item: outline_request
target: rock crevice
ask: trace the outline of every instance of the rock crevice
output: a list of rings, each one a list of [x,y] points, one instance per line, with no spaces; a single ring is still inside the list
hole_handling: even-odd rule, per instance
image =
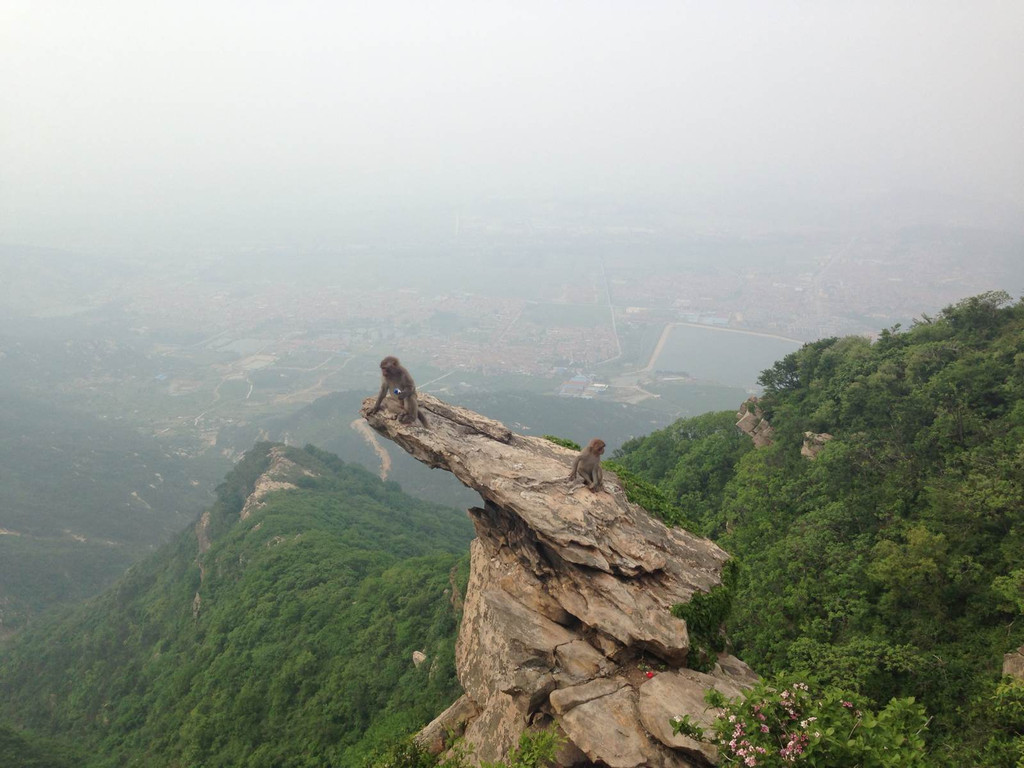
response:
[[[671,735],[670,717],[689,713],[709,723],[702,692],[712,686],[731,696],[756,678],[739,660],[724,655],[709,675],[685,669],[690,645],[685,621],[672,615],[671,607],[721,584],[721,569],[729,556],[714,543],[680,529],[669,529],[628,500],[615,474],[606,471],[603,489],[598,494],[566,480],[575,453],[544,439],[520,435],[479,414],[421,394],[420,407],[429,412],[430,428],[400,423],[392,403],[371,415],[372,398],[364,402],[363,413],[371,427],[428,465],[446,469],[484,498],[482,506],[468,510],[478,537],[471,543],[471,567],[456,655],[457,670],[465,695],[422,732],[421,741],[437,751],[446,747],[444,732],[460,734],[473,748],[473,761],[495,761],[505,758],[524,730],[555,721],[566,738],[558,763],[564,767],[597,763],[612,766],[705,766],[715,756],[707,745]]]

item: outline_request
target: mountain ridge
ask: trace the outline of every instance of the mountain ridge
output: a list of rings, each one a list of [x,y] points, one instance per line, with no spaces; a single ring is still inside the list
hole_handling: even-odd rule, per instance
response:
[[[463,516],[405,496],[398,488],[311,446],[304,449],[261,443],[252,449],[218,488],[218,500],[205,515],[208,549],[200,552],[199,522],[158,553],[133,567],[117,587],[63,617],[36,622],[7,644],[0,656],[1,710],[6,721],[59,742],[70,739],[83,748],[79,764],[97,768],[116,765],[355,765],[373,749],[426,723],[454,694],[454,634],[458,619],[451,602],[451,575],[460,573],[470,529]],[[285,479],[295,488],[274,489],[257,501],[253,491]],[[416,667],[412,652],[423,652],[429,661]],[[240,517],[250,499],[249,516]]]

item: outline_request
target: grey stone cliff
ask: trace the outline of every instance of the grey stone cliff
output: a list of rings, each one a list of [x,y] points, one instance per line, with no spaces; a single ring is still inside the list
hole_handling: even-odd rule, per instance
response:
[[[373,398],[365,400],[362,411],[371,427],[428,465],[445,469],[482,496],[482,506],[468,510],[478,534],[471,546],[471,570],[456,653],[457,670],[465,695],[419,734],[419,741],[437,752],[447,749],[452,733],[473,747],[473,762],[504,759],[525,730],[555,723],[565,737],[559,766],[607,765],[613,768],[706,766],[715,760],[713,747],[671,733],[671,717],[687,714],[709,725],[715,713],[704,710],[703,691],[712,686],[733,697],[757,678],[740,660],[724,654],[708,675],[685,668],[690,645],[685,621],[672,616],[670,607],[721,584],[721,569],[729,556],[714,543],[679,529],[670,529],[627,500],[615,474],[606,471],[603,491],[595,493],[566,480],[575,453],[541,438],[516,435],[500,423],[426,395],[419,396],[432,426],[402,425],[390,397],[378,414],[368,414]]]

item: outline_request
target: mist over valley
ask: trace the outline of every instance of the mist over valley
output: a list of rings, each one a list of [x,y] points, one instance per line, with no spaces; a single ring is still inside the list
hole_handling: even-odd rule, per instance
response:
[[[672,687],[728,678],[736,718],[753,699],[800,679],[836,707],[795,721],[833,718],[849,764],[1015,767],[1024,756],[1023,577],[1024,143],[1024,13],[1016,3],[857,4],[653,3],[354,4],[14,0],[0,11],[0,763],[50,768],[202,765],[468,768],[492,757],[514,766],[519,735],[558,766],[707,763],[713,719],[686,737],[680,712],[704,694]],[[440,427],[392,422],[405,382],[381,413],[369,413],[389,355],[398,356]],[[846,765],[805,723],[772,747],[777,764]],[[480,735],[477,755],[438,757],[456,732]],[[768,760],[720,742],[721,765]],[[600,714],[637,731],[604,745]],[[409,739],[438,715],[431,750]],[[578,455],[591,489],[565,478]]]

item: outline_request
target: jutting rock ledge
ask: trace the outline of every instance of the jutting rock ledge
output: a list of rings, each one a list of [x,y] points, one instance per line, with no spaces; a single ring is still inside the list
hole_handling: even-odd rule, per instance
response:
[[[457,672],[465,694],[418,735],[418,739],[434,751],[445,750],[453,733],[473,747],[472,761],[500,761],[516,746],[523,731],[556,722],[566,739],[557,763],[561,766],[607,765],[611,768],[705,766],[716,761],[714,747],[672,733],[670,718],[685,713],[708,725],[715,714],[704,709],[703,692],[711,686],[732,697],[757,679],[740,660],[722,653],[710,674],[685,668],[690,645],[685,621],[672,616],[671,607],[721,584],[721,570],[729,555],[712,542],[679,529],[670,529],[627,500],[614,473],[605,472],[604,492],[594,493],[566,479],[575,453],[544,439],[514,434],[502,424],[427,395],[419,395],[432,426],[402,424],[392,397],[377,414],[368,414],[374,398],[366,399],[361,410],[371,426],[424,463],[448,470],[483,497],[483,506],[469,510],[478,537],[471,543],[471,569],[456,656]],[[654,670],[649,678],[641,667]]]

